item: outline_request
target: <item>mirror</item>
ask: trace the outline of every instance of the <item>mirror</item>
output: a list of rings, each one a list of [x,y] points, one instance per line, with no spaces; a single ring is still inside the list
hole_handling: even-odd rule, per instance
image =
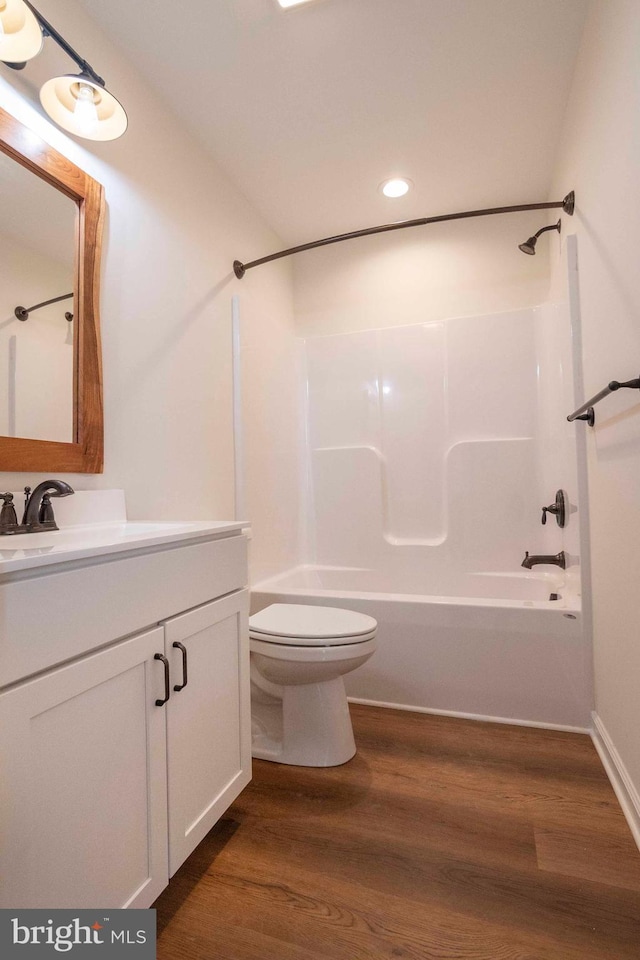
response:
[[[76,203],[5,154],[0,153],[0,356],[0,435],[52,441],[73,442],[74,300],[76,245]],[[57,300],[66,295],[68,300]]]
[[[103,460],[103,420],[98,300],[101,235],[104,209],[103,187],[8,114],[0,109],[0,411],[0,471],[102,472]]]

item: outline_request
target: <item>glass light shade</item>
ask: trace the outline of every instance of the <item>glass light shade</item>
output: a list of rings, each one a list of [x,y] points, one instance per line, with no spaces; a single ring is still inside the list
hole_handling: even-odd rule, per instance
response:
[[[282,8],[287,8],[299,5],[303,3],[309,2],[309,0],[278,0],[279,4]]]
[[[41,28],[33,13],[21,0],[0,0],[0,20],[2,24],[2,31],[0,35],[0,61],[8,63],[24,63],[36,56],[42,48],[44,40]]]
[[[126,112],[118,100],[103,87],[85,75],[66,75],[48,80],[40,90],[40,99],[43,107],[51,119],[66,131],[83,138],[98,141],[108,141],[118,138],[126,131],[128,123]],[[91,88],[93,101],[93,110],[88,102],[87,88]],[[91,109],[91,118],[87,118],[88,113],[87,106]]]

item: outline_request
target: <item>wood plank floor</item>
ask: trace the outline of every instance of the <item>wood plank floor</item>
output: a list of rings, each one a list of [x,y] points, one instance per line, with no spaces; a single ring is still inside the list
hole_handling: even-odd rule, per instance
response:
[[[158,960],[376,960],[383,957],[416,960],[640,960],[640,856],[590,739],[581,735],[468,721],[360,706],[351,707],[359,754],[343,767],[319,770],[254,761],[254,780],[180,870],[158,901]]]

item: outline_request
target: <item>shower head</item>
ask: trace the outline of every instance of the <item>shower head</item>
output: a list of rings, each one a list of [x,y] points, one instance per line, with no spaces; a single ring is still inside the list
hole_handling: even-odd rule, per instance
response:
[[[530,255],[535,255],[536,250],[535,249],[538,237],[544,232],[552,230],[557,230],[560,234],[561,228],[561,220],[558,220],[556,224],[544,227],[537,231],[535,235],[529,237],[527,241],[519,245],[519,249],[524,253]]]
[[[535,246],[538,239],[534,236],[533,236],[523,243],[519,245],[519,249],[524,253],[530,255],[535,255]]]

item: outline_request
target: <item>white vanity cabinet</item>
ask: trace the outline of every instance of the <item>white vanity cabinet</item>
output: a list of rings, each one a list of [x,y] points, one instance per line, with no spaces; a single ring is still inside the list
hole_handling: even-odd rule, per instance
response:
[[[169,802],[169,876],[174,873],[249,781],[251,766],[248,627],[248,593],[243,590],[165,622],[166,655],[171,665],[171,697],[166,705],[168,790]],[[185,662],[187,683],[183,687]]]
[[[149,551],[127,551],[112,561],[66,568],[60,562],[34,577],[5,578],[0,584],[0,618],[16,599],[11,589],[32,594],[35,607],[42,606],[41,632],[32,639],[46,650],[46,668],[5,685],[0,695],[0,908],[148,907],[157,897],[169,879],[251,778],[250,719],[245,537],[234,535]],[[110,603],[121,604],[110,619],[127,632],[105,644],[101,584],[113,585],[123,578]],[[44,595],[54,587],[76,603],[47,608]],[[154,580],[163,563],[177,571],[171,585]],[[95,597],[76,596],[77,579],[96,586]],[[126,584],[133,568],[139,573],[130,595],[140,594],[139,605],[127,595]],[[175,589],[181,577],[190,585],[181,596]],[[138,631],[126,630],[128,614],[138,625]],[[186,576],[192,563],[199,565],[193,578]],[[100,620],[90,629],[91,610]],[[157,612],[148,627],[151,607]]]
[[[164,710],[155,706],[155,699],[163,695],[163,667],[153,656],[165,648],[161,626],[0,694],[1,819],[0,842],[0,907],[61,908],[148,906],[168,882],[166,826],[167,817],[166,726]]]

